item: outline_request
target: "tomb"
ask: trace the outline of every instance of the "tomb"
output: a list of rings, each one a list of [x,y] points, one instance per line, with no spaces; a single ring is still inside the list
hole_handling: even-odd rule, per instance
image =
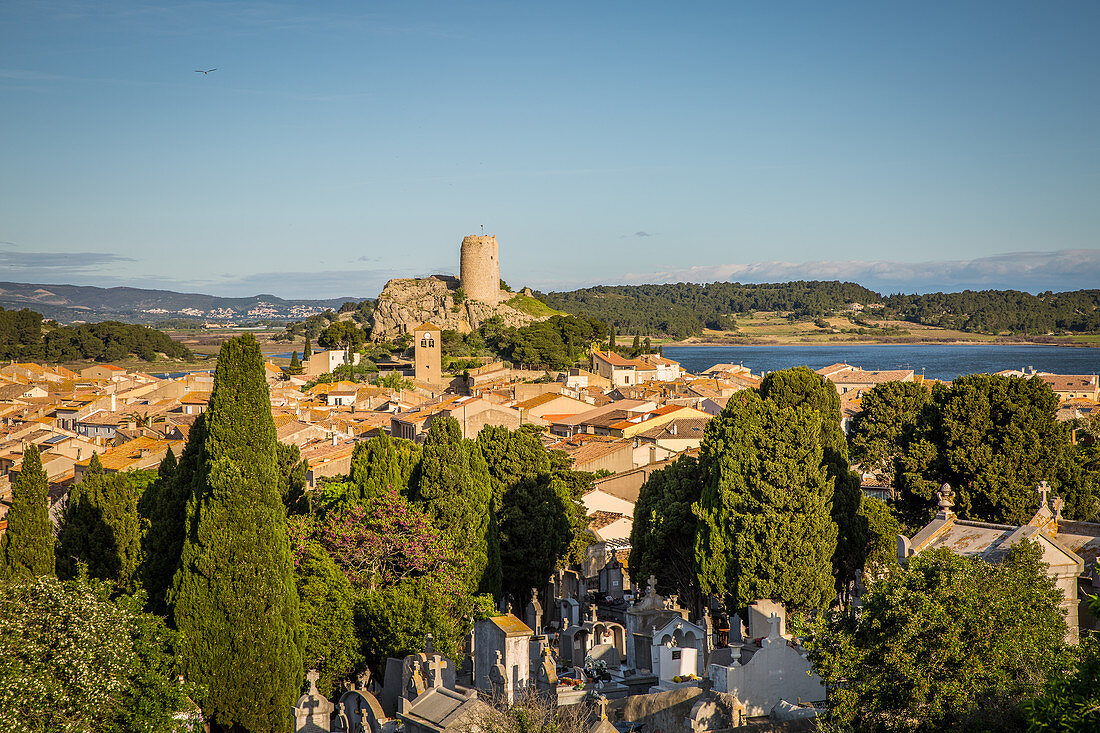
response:
[[[511,704],[515,695],[528,687],[530,678],[530,641],[534,631],[513,614],[509,613],[476,622],[473,632],[474,640],[474,686],[479,690],[492,694],[494,690],[490,675],[496,665],[502,666],[505,681],[501,683],[507,703]]]
[[[750,641],[732,645],[725,651],[729,656],[729,663],[718,663],[718,653],[707,669],[707,674],[716,691],[733,695],[744,705],[746,714],[751,717],[768,715],[781,700],[800,702],[817,702],[825,700],[825,689],[820,678],[814,673],[806,652],[792,640],[781,633],[784,623],[784,614],[774,611],[768,620],[769,633],[757,642]],[[758,614],[765,608],[783,607],[779,604],[757,603],[750,605],[750,637],[761,630],[758,623],[753,625],[754,613]]]

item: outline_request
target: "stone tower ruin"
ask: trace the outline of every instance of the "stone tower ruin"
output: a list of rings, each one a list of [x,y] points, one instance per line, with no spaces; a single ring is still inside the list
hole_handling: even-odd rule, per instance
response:
[[[499,256],[496,236],[479,236],[469,235],[462,240],[460,260],[460,281],[466,296],[471,299],[494,305],[501,303]]]

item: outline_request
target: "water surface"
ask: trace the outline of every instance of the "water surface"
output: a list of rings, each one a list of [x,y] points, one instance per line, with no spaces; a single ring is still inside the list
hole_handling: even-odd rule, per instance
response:
[[[958,376],[973,373],[991,373],[1007,369],[1033,368],[1037,370],[1063,374],[1096,374],[1100,369],[1100,347],[1064,347],[1044,345],[944,344],[906,345],[860,344],[789,344],[783,345],[710,346],[665,347],[664,355],[679,362],[688,371],[697,373],[717,363],[743,364],[756,374],[803,365],[816,369],[834,363],[843,362],[868,370],[911,369],[930,378],[950,380]]]

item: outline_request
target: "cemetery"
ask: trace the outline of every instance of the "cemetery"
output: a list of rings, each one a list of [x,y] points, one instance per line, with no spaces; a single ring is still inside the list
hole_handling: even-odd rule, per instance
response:
[[[741,727],[752,718],[791,721],[815,717],[825,699],[825,690],[797,639],[786,633],[784,605],[763,599],[749,606],[745,622],[735,614],[723,632],[710,616],[693,622],[675,598],[658,595],[653,577],[640,597],[626,595],[625,624],[612,620],[612,599],[590,604],[560,570],[547,584],[543,597],[548,607],[561,610],[544,619],[539,591],[533,589],[522,620],[509,609],[474,624],[460,659],[448,659],[433,650],[431,634],[425,640],[424,651],[387,662],[385,678],[378,682],[365,673],[331,700],[317,692],[317,672],[306,674],[307,690],[294,707],[294,733],[393,733],[398,730],[417,733],[469,730],[492,708],[507,708],[530,696],[557,708],[578,707],[591,733],[655,729],[668,733],[703,733]],[[587,602],[582,621],[574,612]]]

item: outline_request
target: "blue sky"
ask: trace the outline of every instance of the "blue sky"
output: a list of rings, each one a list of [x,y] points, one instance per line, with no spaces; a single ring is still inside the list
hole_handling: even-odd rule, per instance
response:
[[[1100,286],[1100,8],[1096,2],[691,2],[221,2],[121,3],[56,1],[0,4],[0,280],[154,287],[232,295],[266,292],[288,297],[374,296],[388,278],[456,271],[461,236],[484,229],[499,236],[503,275],[514,286],[564,288],[603,283],[733,280],[850,279],[884,292],[993,287],[1059,290]]]

